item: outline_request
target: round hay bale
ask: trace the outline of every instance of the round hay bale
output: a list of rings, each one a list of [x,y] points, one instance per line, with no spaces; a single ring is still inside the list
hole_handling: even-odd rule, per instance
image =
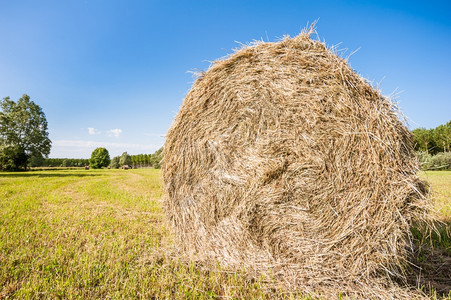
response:
[[[380,297],[404,295],[390,279],[394,277],[404,279],[403,269],[410,244],[410,228],[413,222],[428,218],[427,186],[417,177],[418,166],[414,156],[410,133],[398,117],[396,106],[351,69],[346,61],[335,54],[322,43],[311,39],[309,32],[273,43],[260,42],[240,49],[226,59],[217,61],[195,81],[167,135],[164,150],[163,173],[165,192],[165,209],[181,248],[186,253],[199,259],[214,260],[231,267],[245,266],[250,270],[261,271],[271,269],[277,277],[289,285],[310,294],[336,296],[337,292],[353,295]]]

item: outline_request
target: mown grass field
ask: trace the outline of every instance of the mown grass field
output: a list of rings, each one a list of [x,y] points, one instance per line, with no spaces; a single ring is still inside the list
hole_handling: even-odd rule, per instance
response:
[[[105,298],[212,299],[220,298],[237,299],[306,298],[299,294],[288,293],[281,288],[267,283],[268,279],[255,280],[246,276],[244,272],[232,273],[218,267],[209,271],[177,260],[166,250],[171,248],[171,235],[165,227],[160,199],[162,195],[160,171],[151,169],[132,170],[60,170],[17,173],[0,173],[0,298]],[[451,172],[426,172],[423,176],[431,183],[437,205],[443,219],[448,222],[451,218]]]
[[[432,192],[432,198],[434,199],[436,207],[438,210],[440,215],[444,221],[451,222],[451,171],[427,171],[422,173],[422,178],[430,183]]]

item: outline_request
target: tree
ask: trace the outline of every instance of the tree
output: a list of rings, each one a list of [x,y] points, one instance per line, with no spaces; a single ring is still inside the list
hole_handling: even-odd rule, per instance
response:
[[[138,159],[140,167],[143,167],[144,161],[144,156],[143,154],[139,154],[138,157]]]
[[[119,164],[120,158],[119,156],[115,156],[111,161],[110,166],[110,168],[114,169],[118,169],[120,166],[120,162]]]
[[[132,155],[131,157],[132,167],[135,168],[137,167],[137,155]]]
[[[162,168],[161,167],[161,162],[163,158],[163,148],[159,148],[153,155],[152,153],[151,159],[153,168],[158,169]]]
[[[61,164],[61,167],[66,167],[70,166],[70,164],[68,160],[69,159],[64,159]]]
[[[17,170],[22,168],[26,169],[29,159],[33,156],[38,157],[47,157],[50,152],[51,142],[48,136],[48,124],[44,113],[40,107],[32,101],[28,95],[24,94],[17,102],[12,101],[9,97],[4,98],[0,103],[1,108],[0,117],[0,170]]]
[[[45,161],[45,159],[41,156],[31,156],[29,160],[29,161],[28,165],[31,167],[42,167],[44,165]]]
[[[451,121],[444,125],[440,125],[434,129],[434,139],[437,146],[440,150],[441,151],[445,152],[449,152],[450,151],[451,139]]]
[[[91,157],[89,161],[90,165],[93,169],[98,169],[103,167],[107,167],[110,163],[110,158],[108,150],[104,148],[100,147],[98,148],[97,148],[92,152]]]
[[[412,132],[414,141],[415,149],[415,150],[424,152],[428,153],[431,149],[431,145],[433,142],[433,137],[432,130],[428,130],[424,128],[417,128],[419,129],[414,129]]]
[[[149,167],[150,163],[151,155],[149,154],[145,154],[145,163],[146,167]]]
[[[27,162],[27,157],[24,150],[16,146],[0,146],[0,169],[8,171],[21,169],[21,167],[26,168]]]
[[[131,156],[126,153],[128,152],[123,152],[121,156],[120,157],[119,164],[122,166],[126,165],[130,166],[132,163]]]

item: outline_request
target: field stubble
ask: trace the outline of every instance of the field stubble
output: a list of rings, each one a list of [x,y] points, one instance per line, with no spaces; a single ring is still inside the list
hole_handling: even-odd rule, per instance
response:
[[[290,299],[309,299],[300,293],[286,291],[270,278],[250,276],[245,271],[231,272],[218,266],[207,268],[179,260],[172,246],[172,236],[166,228],[160,202],[162,190],[159,170],[142,169],[138,170],[60,170],[19,173],[0,173],[0,298],[105,298],[210,299],[223,298],[230,299],[255,298],[264,299],[281,298]],[[451,172],[427,172],[423,175],[432,185],[434,198],[443,220],[449,226],[451,219]],[[420,252],[418,257],[425,265],[433,256],[429,251]],[[451,251],[449,239],[436,239],[435,243],[448,248],[448,256]]]

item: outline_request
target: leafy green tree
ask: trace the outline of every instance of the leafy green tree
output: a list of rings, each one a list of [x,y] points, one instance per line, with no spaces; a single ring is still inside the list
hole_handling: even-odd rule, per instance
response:
[[[114,169],[118,169],[120,166],[120,158],[119,156],[115,156],[111,161],[110,166],[110,168]]]
[[[135,168],[136,168],[137,164],[137,157],[136,155],[132,155],[131,157],[132,167]]]
[[[106,167],[110,164],[110,158],[108,150],[104,148],[100,147],[98,148],[97,148],[92,152],[91,157],[89,161],[91,167],[95,169]]]
[[[412,131],[414,141],[415,149],[415,150],[424,152],[429,153],[433,144],[433,130],[428,130],[424,128],[419,128]]]
[[[132,164],[131,156],[130,155],[129,156],[127,152],[123,152],[121,156],[120,157],[119,164],[122,166],[126,165],[131,166]]]
[[[17,170],[21,168],[21,167],[26,168],[28,158],[24,150],[16,146],[0,146],[0,169],[7,171]]]
[[[138,158],[139,167],[144,167],[145,160],[145,156],[144,154],[140,154],[139,153]]]
[[[451,121],[444,125],[440,125],[434,129],[434,137],[435,143],[440,150],[438,151],[448,152],[450,151],[451,139]]]
[[[32,156],[41,157],[48,156],[51,146],[51,142],[48,136],[48,124],[44,113],[40,107],[32,101],[28,95],[24,94],[17,102],[12,101],[9,97],[4,98],[0,103],[1,108],[0,117],[0,169],[5,170],[17,170],[22,168],[26,169],[29,160]]]
[[[152,160],[152,166],[156,169],[157,169],[161,168],[161,164],[163,157],[163,148],[159,148],[151,157],[152,157],[151,162]]]
[[[44,166],[45,162],[45,161],[44,157],[36,155],[34,155],[30,157],[28,165],[31,167],[40,167]]]
[[[61,167],[69,167],[70,165],[70,161],[69,163],[68,159],[64,159],[61,164]]]

